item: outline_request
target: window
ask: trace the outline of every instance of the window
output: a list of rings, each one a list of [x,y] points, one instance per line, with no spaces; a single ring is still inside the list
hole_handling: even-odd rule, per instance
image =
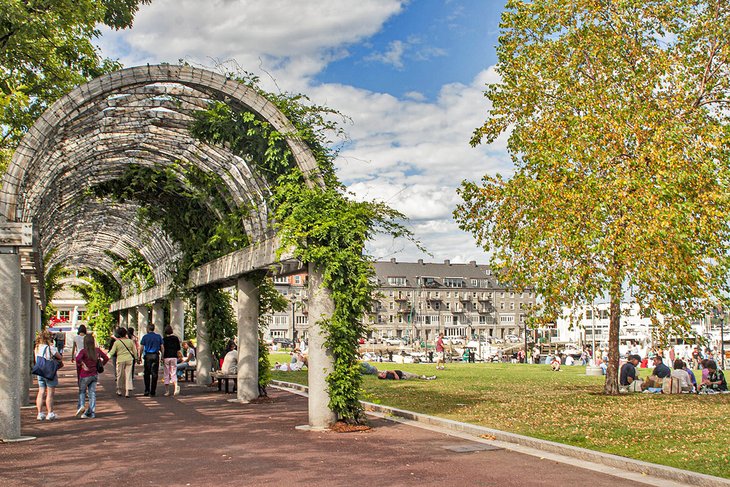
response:
[[[453,318],[455,318],[451,315],[445,315],[444,318],[444,323],[445,325],[449,325],[453,322]]]
[[[448,291],[446,293],[446,298],[450,298],[451,297],[451,293],[452,292]]]
[[[271,337],[274,338],[284,338],[286,335],[286,331],[284,330],[271,330]]]
[[[512,302],[510,304],[510,310],[514,310],[515,308],[515,304],[516,303]]]
[[[520,314],[519,317],[519,321],[520,323],[524,323],[525,321],[525,316],[524,314]]]
[[[301,277],[300,275],[296,275],[295,277],[294,275],[294,283],[298,285],[302,284],[301,283]]]
[[[470,282],[472,287],[478,287],[479,285],[479,280],[477,279],[471,279]]]
[[[388,280],[388,284],[392,286],[405,286],[407,285],[405,277],[388,277],[387,280]]]
[[[483,315],[479,317],[479,324],[488,324],[487,320],[488,318],[487,316],[483,316]]]
[[[465,283],[463,278],[444,278],[443,283],[444,281],[444,286],[448,287],[457,288],[461,288],[465,286]]]
[[[451,304],[450,302],[446,302],[445,304],[445,308],[446,310],[450,310],[451,308]]]
[[[60,310],[58,314],[58,316],[60,319],[64,319],[68,320],[70,317],[70,311],[68,310]]]
[[[389,323],[393,323],[394,321],[394,315],[389,315]]]
[[[515,318],[514,315],[502,315],[504,316],[500,316],[500,322],[503,323],[513,323]]]
[[[510,298],[514,298],[515,297],[515,293],[514,292],[510,292]]]
[[[80,310],[76,313],[78,313],[78,320],[85,320],[86,316],[86,311],[84,310]]]
[[[273,316],[272,324],[273,326],[282,327],[287,327],[288,325],[288,316],[284,315],[280,315],[278,316]]]
[[[504,310],[504,302],[500,302],[500,310]]]
[[[394,309],[394,302],[389,302],[389,308],[387,309],[392,310]]]
[[[501,298],[504,298],[505,296],[505,292],[501,292],[500,295]]]
[[[440,296],[440,292],[436,291],[434,294],[435,299],[436,298],[439,298]]]
[[[402,315],[399,315],[398,318],[398,323],[403,323],[403,319]]]
[[[524,303],[520,302],[519,305],[519,309],[522,309],[520,310],[524,309]]]
[[[288,284],[289,282],[287,277],[285,276],[275,276],[273,279],[274,284]]]
[[[296,325],[307,325],[308,323],[308,316],[300,315],[296,316],[295,317],[295,321]]]

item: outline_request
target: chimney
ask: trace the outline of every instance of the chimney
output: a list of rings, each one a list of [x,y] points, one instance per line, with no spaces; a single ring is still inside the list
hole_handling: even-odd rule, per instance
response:
[[[418,264],[422,264],[421,265],[423,264],[423,259],[418,259]]]
[[[396,263],[396,258],[391,258],[390,261],[392,263]]]
[[[445,261],[444,259],[444,264],[449,265],[450,265],[450,260],[446,259]]]
[[[477,262],[475,261],[470,261],[470,265],[472,265],[476,267],[477,266]]]

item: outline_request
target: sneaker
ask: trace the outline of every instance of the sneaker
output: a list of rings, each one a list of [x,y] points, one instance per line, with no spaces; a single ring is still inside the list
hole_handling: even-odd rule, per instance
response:
[[[85,412],[85,408],[83,406],[79,408],[78,409],[75,415],[76,418],[80,418],[84,413]]]
[[[37,416],[37,420],[40,421],[42,421],[46,419],[46,415],[43,413],[39,413]]]
[[[95,414],[93,413],[88,414],[88,413],[86,414],[84,414],[80,417],[83,419],[90,419],[95,418]]]
[[[51,412],[47,415],[46,420],[48,421],[52,421],[57,419],[58,417],[55,412]]]
[[[176,396],[179,395],[180,391],[180,387],[178,383],[175,383],[174,391],[174,395]]]

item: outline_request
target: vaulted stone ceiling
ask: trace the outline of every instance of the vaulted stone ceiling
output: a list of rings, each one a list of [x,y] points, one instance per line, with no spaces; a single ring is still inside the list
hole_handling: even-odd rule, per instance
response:
[[[49,266],[63,261],[68,267],[90,267],[113,273],[113,264],[105,249],[127,259],[133,250],[139,250],[153,269],[158,282],[166,277],[169,264],[179,258],[179,249],[159,227],[143,228],[137,218],[137,207],[133,202],[119,203],[87,197],[87,190],[93,185],[120,177],[131,164],[167,166],[184,160],[207,172],[221,175],[232,206],[252,208],[242,223],[252,244],[272,236],[266,197],[269,191],[265,179],[257,175],[253,165],[223,148],[201,143],[188,133],[193,111],[206,108],[212,100],[224,101],[235,108],[254,111],[284,133],[294,130],[278,109],[252,89],[216,73],[191,67],[162,65],[131,68],[106,75],[78,88],[57,102],[37,121],[17,150],[5,176],[0,194],[0,218],[10,222],[32,222],[38,233],[40,254],[55,250]],[[311,153],[299,140],[287,140],[304,174],[316,173],[316,164]]]

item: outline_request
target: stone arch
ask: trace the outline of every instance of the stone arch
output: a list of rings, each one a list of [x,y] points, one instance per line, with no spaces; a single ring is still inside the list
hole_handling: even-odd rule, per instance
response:
[[[0,279],[9,291],[0,298],[0,343],[0,362],[28,364],[30,356],[29,336],[40,326],[39,310],[43,300],[43,253],[51,249],[61,249],[48,265],[64,261],[80,267],[93,267],[113,273],[111,259],[102,252],[109,249],[123,257],[138,249],[152,266],[158,280],[165,277],[166,267],[180,251],[159,228],[145,229],[134,223],[135,206],[82,198],[85,187],[119,177],[129,164],[166,165],[182,159],[206,172],[214,172],[222,178],[229,200],[237,207],[252,208],[241,223],[253,246],[247,256],[273,255],[271,240],[275,237],[266,200],[271,189],[250,158],[236,156],[226,149],[191,138],[188,129],[193,111],[207,107],[211,101],[221,101],[237,109],[249,110],[283,134],[295,134],[295,128],[278,108],[256,90],[221,74],[189,66],[151,65],[119,70],[88,82],[58,100],[35,122],[14,153],[0,189]],[[0,370],[0,438],[19,437],[19,411],[22,395],[28,396],[27,371],[23,368]],[[324,185],[313,153],[303,142],[292,135],[285,137],[296,164],[310,186]],[[238,269],[227,278],[238,276],[239,290],[242,286],[250,296],[256,293],[241,278],[252,267],[240,264],[234,255],[224,267]],[[325,384],[322,376],[316,383],[321,384],[315,409],[316,421],[331,421],[331,415],[321,413]],[[312,366],[321,375],[328,366],[322,361],[322,367]],[[17,323],[22,323],[27,332],[17,333]],[[316,365],[317,359],[310,355],[310,362]],[[313,416],[310,398],[310,423]]]

